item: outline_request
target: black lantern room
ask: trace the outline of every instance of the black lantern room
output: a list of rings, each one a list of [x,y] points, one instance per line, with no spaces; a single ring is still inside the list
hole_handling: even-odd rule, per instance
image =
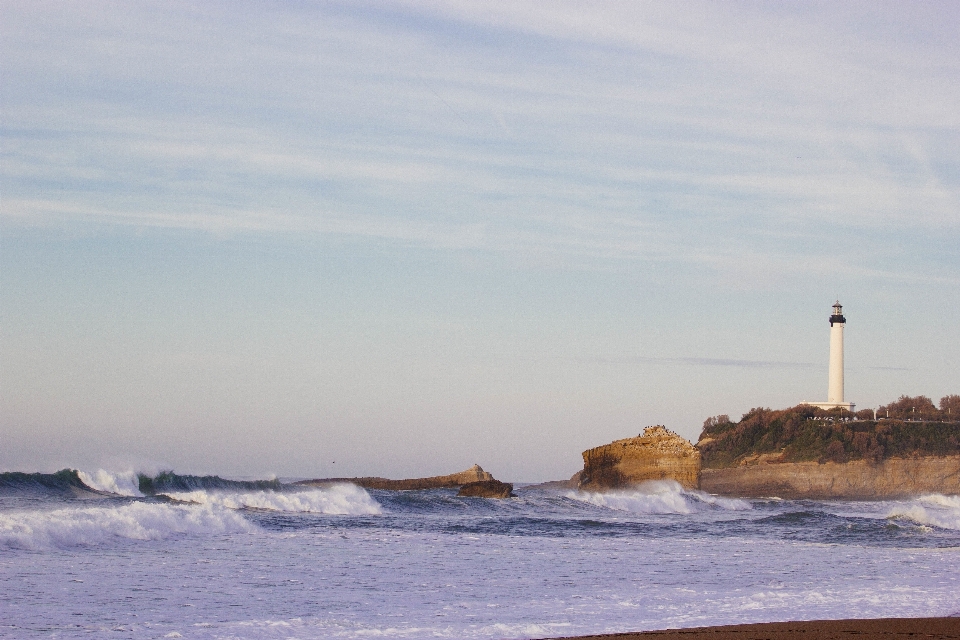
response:
[[[838,300],[833,306],[833,313],[829,318],[831,328],[835,323],[844,324],[846,320],[842,314],[842,307]]]

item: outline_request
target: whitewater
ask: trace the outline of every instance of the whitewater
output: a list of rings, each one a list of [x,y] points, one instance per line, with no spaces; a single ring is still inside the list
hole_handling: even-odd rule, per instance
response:
[[[0,474],[0,638],[420,638],[538,638],[748,622],[828,618],[945,616],[960,614],[960,496],[933,495],[883,502],[738,500],[685,490],[675,483],[649,483],[631,491],[602,494],[535,486],[517,486],[515,499],[456,498],[456,490],[368,491],[347,483],[311,488],[278,481],[242,482],[207,476],[157,476],[146,496],[136,474],[94,470],[53,474]]]

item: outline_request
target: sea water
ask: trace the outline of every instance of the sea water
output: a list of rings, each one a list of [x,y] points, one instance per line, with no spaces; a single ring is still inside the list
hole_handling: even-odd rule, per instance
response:
[[[674,483],[650,483],[632,491],[604,494],[520,486],[511,499],[456,498],[456,490],[366,491],[352,485],[300,487],[287,484],[268,489],[211,478],[187,478],[177,491],[141,496],[134,473],[81,472],[69,483],[62,477],[0,474],[0,638],[536,638],[733,623],[825,618],[942,616],[960,613],[960,497],[935,495],[885,502],[734,500],[682,489]]]

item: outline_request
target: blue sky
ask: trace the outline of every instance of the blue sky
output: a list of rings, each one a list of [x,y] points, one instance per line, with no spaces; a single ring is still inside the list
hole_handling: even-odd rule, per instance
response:
[[[135,3],[3,3],[0,7],[2,142],[0,172],[0,468],[24,470],[98,466],[249,475],[428,475],[479,464],[508,481],[566,478],[580,467],[580,451],[659,423],[695,440],[705,417],[825,398],[829,307],[838,296],[847,312],[847,400],[871,408],[902,395],[960,393],[960,13],[954,3],[426,2]]]

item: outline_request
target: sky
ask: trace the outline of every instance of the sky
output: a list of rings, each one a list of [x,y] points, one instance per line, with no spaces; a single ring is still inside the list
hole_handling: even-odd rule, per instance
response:
[[[953,2],[569,2],[401,1],[1,2],[0,7],[0,470],[111,469],[267,477],[422,476],[455,472],[476,463],[506,482],[567,478],[582,466],[581,451],[662,424],[695,442],[706,417],[826,400],[830,305],[839,298],[846,314],[846,400],[871,409],[905,395],[960,394],[960,6]]]

